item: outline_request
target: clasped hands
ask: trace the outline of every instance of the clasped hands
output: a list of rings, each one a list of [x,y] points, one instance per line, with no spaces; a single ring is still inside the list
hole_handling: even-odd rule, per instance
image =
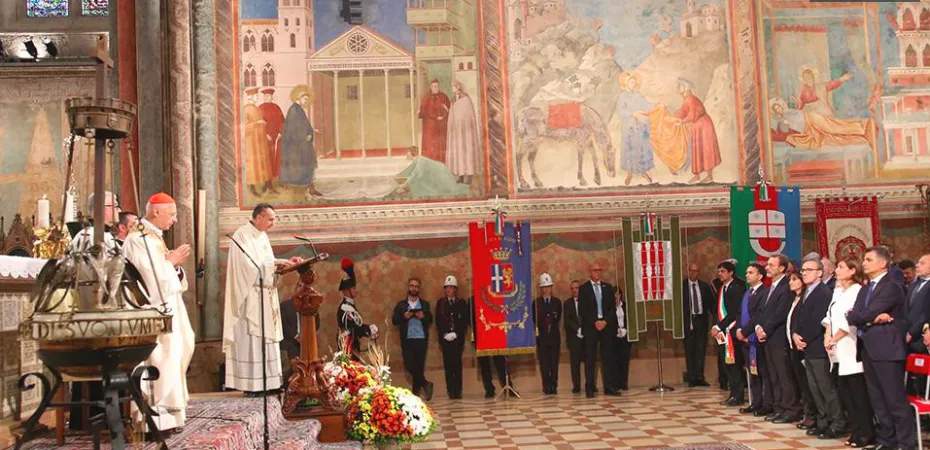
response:
[[[797,333],[793,333],[792,336],[793,341],[796,349],[800,351],[804,351],[805,350],[807,345],[803,338],[799,335]]]
[[[178,267],[186,261],[190,257],[191,253],[191,246],[188,244],[183,244],[174,250],[167,252],[166,258],[174,267]]]
[[[597,320],[594,325],[597,331],[601,331],[606,327],[607,323],[605,320]]]
[[[408,311],[407,310],[404,314],[404,319],[410,319],[411,317],[415,317],[418,319],[422,320],[425,316],[424,312],[422,310],[414,312]]]

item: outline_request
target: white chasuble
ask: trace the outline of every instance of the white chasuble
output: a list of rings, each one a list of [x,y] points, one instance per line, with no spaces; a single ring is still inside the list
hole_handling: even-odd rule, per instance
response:
[[[195,337],[182,295],[189,288],[184,272],[179,273],[167,258],[168,250],[162,236],[162,231],[143,218],[143,231],[134,230],[128,235],[123,247],[124,257],[140,271],[149,294],[151,305],[160,309],[164,305],[172,316],[172,332],[158,336],[156,347],[144,364],[158,368],[160,375],[157,380],[147,382],[143,376],[142,390],[148,402],[159,415],[153,418],[159,430],[169,430],[183,425],[186,417],[186,408],[189,398],[186,375],[195,347]],[[134,408],[133,413],[138,421],[138,411]]]
[[[233,238],[245,249],[246,255],[232,242],[229,248],[225,295],[223,347],[226,363],[225,387],[250,392],[278,389],[281,385],[282,373],[279,344],[283,339],[279,300],[275,282],[275,257],[268,235],[247,222],[234,233]],[[259,273],[249,256],[262,268],[263,285],[259,277]],[[261,313],[264,313],[265,339],[262,343]],[[263,386],[262,361],[264,361],[267,384]],[[262,355],[262,344],[265,348],[265,356]]]

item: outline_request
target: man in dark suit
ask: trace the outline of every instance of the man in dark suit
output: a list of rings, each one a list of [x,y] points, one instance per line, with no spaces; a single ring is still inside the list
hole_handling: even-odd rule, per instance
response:
[[[433,393],[433,383],[428,381],[425,376],[425,367],[429,336],[429,328],[432,323],[433,319],[429,303],[418,296],[422,281],[416,277],[410,277],[408,281],[408,295],[396,304],[392,317],[392,323],[399,328],[400,345],[405,369],[412,377],[412,391],[415,395],[419,395],[420,390],[424,389],[424,400],[431,400]]]
[[[928,282],[930,278],[930,253],[920,257],[914,268],[914,280],[909,284],[906,296],[907,304],[907,315],[908,333],[905,337],[909,353],[926,353],[927,349],[922,344],[922,328],[930,313],[930,290]]]
[[[502,389],[507,383],[507,378],[506,357],[502,355],[494,355],[492,356],[478,356],[477,359],[481,378],[485,391],[485,398],[490,399],[495,397],[495,387],[493,383],[492,372],[492,361],[498,375],[498,379]],[[477,327],[475,314],[474,297],[470,297],[468,301],[468,312],[471,319],[470,321],[472,329],[472,343],[477,351],[477,333],[474,331]],[[510,387],[514,386],[513,377],[510,380]]]
[[[617,333],[616,303],[613,286],[601,280],[602,270],[599,264],[595,263],[589,267],[591,279],[580,286],[579,293],[579,309],[585,348],[586,395],[589,399],[594,397],[595,378],[598,349],[600,347],[602,369],[601,373],[605,394],[619,397],[620,393],[612,384],[612,374],[613,360],[612,345]]]
[[[690,263],[688,269],[688,278],[683,283],[683,292],[686,300],[682,302],[685,325],[684,344],[685,348],[686,370],[685,380],[689,387],[709,386],[704,377],[709,321],[714,309],[714,292],[709,284],[699,279],[700,269],[698,263]]]
[[[283,338],[279,345],[281,351],[287,353],[286,361],[300,356],[300,317],[295,308],[294,298],[290,298],[280,303],[280,310]],[[317,327],[320,322],[317,320]]]
[[[441,349],[443,354],[443,359],[447,391],[450,399],[462,399],[462,359],[466,334],[469,324],[468,305],[465,300],[457,296],[458,287],[456,278],[451,275],[446,278],[444,284],[445,296],[437,301],[435,317]]]
[[[762,343],[765,360],[763,378],[771,380],[773,395],[773,404],[774,412],[765,419],[780,424],[796,422],[801,417],[801,407],[790,370],[787,335],[785,328],[788,314],[795,295],[789,289],[786,274],[789,260],[784,255],[779,254],[769,258],[766,264],[766,273],[772,280],[768,293],[761,306],[761,313],[758,318],[751,318],[748,328],[754,330],[758,339]]]
[[[915,262],[909,259],[905,259],[899,262],[897,266],[901,271],[905,286],[909,286],[916,278],[916,266]]]
[[[846,429],[846,418],[837,395],[836,385],[832,375],[832,367],[824,343],[825,328],[821,323],[826,316],[832,297],[832,291],[822,283],[823,265],[819,255],[804,258],[801,270],[802,280],[806,287],[797,308],[799,314],[792,321],[793,332],[792,337],[796,349],[803,353],[803,361],[802,370],[805,370],[805,378],[814,406],[814,421],[808,429],[807,436],[817,436],[821,439],[837,439]]]
[[[618,390],[629,390],[629,373],[631,353],[631,345],[628,339],[627,318],[627,303],[618,287],[614,287],[615,298],[616,302],[616,313],[618,325],[616,337],[613,345],[614,355],[613,380],[612,387]]]
[[[561,339],[559,324],[562,313],[562,307],[561,300],[552,296],[552,290],[553,282],[551,276],[547,273],[542,273],[539,278],[540,296],[534,300],[533,317],[537,330],[537,357],[539,361],[544,394],[551,395],[557,395],[559,358]]]
[[[902,381],[905,370],[906,351],[904,335],[907,331],[905,294],[889,275],[891,256],[886,248],[880,246],[870,248],[864,255],[863,270],[870,280],[869,284],[860,291],[853,309],[846,314],[849,324],[858,327],[857,333],[862,342],[862,357],[869,395],[879,423],[876,443],[882,447],[912,449],[917,438],[915,420],[908,402],[905,387]]]
[[[758,318],[761,313],[761,303],[767,297],[768,289],[764,284],[765,274],[764,265],[754,260],[746,268],[746,278],[749,288],[743,298],[743,302],[740,313],[740,320],[738,326],[731,332],[734,339],[742,343],[742,348],[745,366],[749,373],[749,381],[751,396],[751,403],[748,407],[738,410],[744,414],[752,414],[757,417],[763,417],[773,412],[771,383],[762,378],[764,362],[764,352],[754,333],[750,332],[748,327],[753,317]]]
[[[566,334],[566,342],[570,355],[570,370],[572,381],[572,393],[579,393],[581,388],[580,366],[584,358],[583,335],[579,314],[578,295],[581,281],[575,280],[570,284],[571,298],[566,300],[563,306],[563,323]]]
[[[906,290],[906,282],[903,270],[894,262],[895,252],[894,248],[889,245],[880,245],[890,256],[888,270],[888,274],[893,281],[900,286],[902,290]]]
[[[710,332],[718,342],[723,341],[724,343],[718,346],[725,364],[730,392],[729,398],[720,403],[724,406],[736,406],[744,404],[745,377],[743,373],[742,353],[729,333],[739,317],[743,299],[746,289],[744,282],[734,278],[735,266],[730,260],[719,263],[717,267],[718,278],[721,282],[721,286],[717,296],[716,315],[717,321]]]
[[[821,263],[823,267],[823,273],[822,282],[831,292],[835,290],[836,279],[835,274],[836,265],[826,256],[821,257]]]

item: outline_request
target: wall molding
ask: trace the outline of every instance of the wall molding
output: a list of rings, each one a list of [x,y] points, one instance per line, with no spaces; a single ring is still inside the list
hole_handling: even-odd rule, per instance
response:
[[[324,207],[277,210],[277,224],[270,237],[275,245],[300,245],[293,235],[304,234],[319,242],[354,242],[378,240],[419,239],[463,236],[467,234],[467,223],[476,220],[491,220],[490,212],[495,199],[473,201]],[[729,222],[729,195],[727,186],[712,191],[692,194],[685,192],[658,193],[654,191],[637,195],[581,197],[500,199],[511,220],[533,220],[537,230],[545,232],[577,232],[619,229],[619,220],[604,220],[639,214],[647,209],[664,214],[682,215],[682,226],[726,226]],[[913,184],[847,187],[842,191],[835,188],[820,188],[802,189],[802,216],[813,218],[815,199],[840,196],[878,196],[883,219],[924,217],[920,195]],[[225,208],[220,212],[219,226],[224,236],[249,220],[251,212],[234,208]],[[225,236],[220,244],[224,247],[230,244]]]

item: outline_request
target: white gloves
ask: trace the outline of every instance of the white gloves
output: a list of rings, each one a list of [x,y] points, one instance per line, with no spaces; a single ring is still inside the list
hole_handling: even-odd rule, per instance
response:
[[[627,330],[624,328],[618,328],[617,337],[618,338],[624,338],[627,334]]]
[[[370,336],[373,338],[377,338],[378,336],[378,329],[376,325],[372,324],[373,325],[369,325],[370,331]]]
[[[576,333],[578,338],[581,339],[583,339],[583,336],[581,328],[579,328]]]
[[[448,332],[450,333],[446,333],[443,338],[447,341],[450,342],[454,341],[457,337],[457,334],[454,332]]]

